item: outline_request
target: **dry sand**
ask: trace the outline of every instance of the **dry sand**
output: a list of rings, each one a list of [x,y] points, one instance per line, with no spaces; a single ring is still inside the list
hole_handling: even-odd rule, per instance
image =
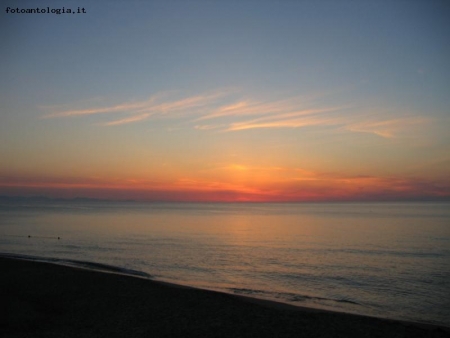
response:
[[[0,294],[2,313],[0,323],[0,337],[7,337],[284,337],[450,337],[450,332],[448,328],[338,313],[300,308],[267,301],[262,301],[216,292],[183,287],[136,277],[94,271],[45,263],[5,258],[0,257]]]

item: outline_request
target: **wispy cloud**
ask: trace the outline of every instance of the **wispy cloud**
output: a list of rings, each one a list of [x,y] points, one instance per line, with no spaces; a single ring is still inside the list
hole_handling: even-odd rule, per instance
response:
[[[107,113],[130,112],[135,112],[150,106],[153,104],[157,97],[153,97],[148,100],[139,102],[133,102],[125,103],[113,106],[83,109],[76,109],[61,111],[44,115],[42,118],[72,117],[75,116],[86,115],[103,114]]]
[[[195,127],[193,128],[200,130],[210,130],[222,128],[225,126],[221,125],[195,125]]]
[[[298,96],[300,97],[295,97],[287,98],[282,100],[270,101],[241,100],[222,106],[208,114],[200,117],[197,121],[212,119],[235,116],[243,117],[242,116],[260,115],[258,116],[268,115],[290,113],[306,109],[309,107],[313,106],[316,96],[308,97]]]
[[[233,116],[258,115],[262,115],[270,113],[278,113],[288,111],[295,107],[291,102],[285,101],[267,102],[245,101],[239,101],[234,103],[223,106],[210,113],[200,117],[197,120],[199,121],[224,117]]]
[[[212,104],[219,98],[225,94],[217,91],[216,93],[201,95],[185,98],[180,100],[165,102],[154,105],[147,107],[138,110],[138,112],[157,112],[162,114],[169,113],[176,111],[189,109],[194,108],[202,107],[207,105]]]
[[[414,116],[407,116],[395,119],[389,119],[380,114],[377,120],[372,119],[366,120],[364,116],[346,114],[342,114],[344,107],[337,107],[335,108],[329,108],[313,110],[308,110],[297,112],[281,114],[275,114],[245,121],[231,123],[222,131],[239,131],[252,129],[271,128],[298,128],[312,126],[333,126],[341,130],[345,130],[353,132],[370,133],[383,138],[393,138],[399,135],[403,132],[410,130],[415,127],[427,124],[429,120],[425,118]],[[210,129],[214,128],[211,124]]]
[[[198,95],[179,98],[174,98],[177,93],[161,93],[142,101],[127,102],[108,106],[79,109],[67,109],[66,105],[64,110],[57,110],[46,114],[41,118],[66,118],[80,116],[102,115],[104,116],[115,115],[116,119],[96,124],[109,127],[144,121],[150,118],[191,118],[187,123],[193,128],[204,131],[235,132],[253,129],[288,128],[298,128],[312,126],[332,126],[340,130],[355,132],[370,133],[385,138],[392,138],[404,131],[427,122],[426,119],[411,115],[407,115],[397,118],[392,118],[388,113],[368,114],[362,109],[358,110],[350,104],[342,105],[326,105],[322,102],[320,96],[314,95],[309,97],[301,96],[272,101],[268,100],[262,101],[232,97],[235,92],[225,89]],[[49,110],[55,110],[59,107],[43,107]]]
[[[121,118],[100,124],[106,126],[112,126],[126,124],[144,120],[154,115],[162,116],[167,115],[173,116],[175,114],[181,112],[185,113],[193,109],[199,109],[216,104],[217,100],[229,92],[225,90],[178,99],[169,99],[162,94],[156,95],[147,100],[134,102],[127,102],[115,105],[103,107],[97,107],[82,109],[71,109],[49,113],[43,116],[44,119],[83,116],[102,114],[126,114],[130,117]]]
[[[144,114],[136,115],[126,118],[108,122],[103,124],[103,125],[108,126],[112,126],[125,124],[139,121],[147,119],[151,114],[150,113],[146,113]]]
[[[235,131],[248,129],[265,128],[302,127],[316,125],[324,125],[337,124],[341,121],[341,117],[331,116],[326,113],[335,112],[342,109],[340,106],[335,108],[311,109],[279,114],[274,114],[267,116],[242,122],[239,122],[230,124],[226,131]]]
[[[344,127],[348,130],[355,132],[372,133],[382,137],[389,138],[393,137],[402,131],[411,127],[425,124],[429,121],[427,119],[420,117],[402,117],[404,118],[390,119],[378,121],[364,121],[347,125]]]

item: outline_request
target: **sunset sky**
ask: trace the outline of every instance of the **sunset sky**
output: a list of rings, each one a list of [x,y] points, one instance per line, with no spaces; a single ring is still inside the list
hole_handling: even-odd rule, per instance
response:
[[[7,1],[2,2],[0,18],[2,52],[0,60],[0,195],[15,196],[82,197],[168,201],[344,201],[450,199],[450,19],[450,4],[446,1],[126,1]],[[85,8],[87,14],[6,13],[6,8],[48,8]]]

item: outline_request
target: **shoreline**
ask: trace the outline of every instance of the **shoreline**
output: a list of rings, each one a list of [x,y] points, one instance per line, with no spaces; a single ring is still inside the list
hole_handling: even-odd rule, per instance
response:
[[[342,311],[336,311],[319,307],[299,305],[279,300],[229,292],[220,289],[210,288],[204,288],[191,285],[173,282],[169,280],[160,279],[156,279],[151,275],[142,271],[134,270],[106,264],[80,260],[52,258],[19,254],[4,253],[0,251],[0,258],[6,258],[45,263],[85,270],[116,275],[120,275],[149,280],[153,282],[167,285],[171,287],[200,290],[204,291],[221,293],[259,304],[265,306],[273,307],[283,309],[311,312],[328,313],[336,313],[353,316],[378,319],[395,322],[400,322],[409,325],[414,325],[422,327],[437,328],[441,328],[450,332],[450,325],[448,326],[437,323],[431,323],[385,317],[381,317]]]
[[[247,337],[253,335],[295,337],[300,329],[305,337],[358,337],[362,335],[373,337],[450,337],[450,328],[444,326],[372,317],[298,306],[275,301],[198,288],[154,280],[148,277],[124,274],[119,271],[103,271],[94,269],[26,259],[25,257],[8,257],[0,254],[0,265],[4,275],[0,278],[2,298],[7,299],[7,316],[2,319],[6,337],[21,337],[36,331],[68,336],[68,330],[78,332],[78,336],[86,334],[100,336],[107,330],[109,335],[120,337],[124,330],[131,327],[135,332],[129,336],[140,337],[145,332],[155,331],[157,336],[184,336],[195,335]],[[125,315],[128,319],[122,322]]]

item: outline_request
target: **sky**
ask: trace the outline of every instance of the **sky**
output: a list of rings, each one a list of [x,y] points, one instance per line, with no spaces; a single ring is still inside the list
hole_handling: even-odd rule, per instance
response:
[[[0,195],[12,196],[85,197],[118,200],[240,202],[450,200],[450,4],[446,1],[251,1],[176,1],[27,1],[7,0],[2,3],[0,22],[2,51],[0,61]],[[87,13],[11,13],[27,9],[78,11],[79,7]]]

